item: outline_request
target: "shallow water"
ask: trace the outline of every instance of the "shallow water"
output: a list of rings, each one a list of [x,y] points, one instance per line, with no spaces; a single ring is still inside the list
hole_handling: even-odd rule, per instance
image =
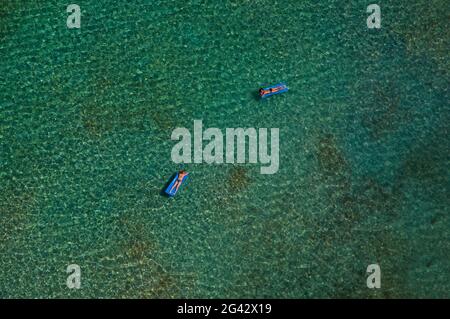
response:
[[[448,64],[449,35],[444,1],[397,1],[393,4],[382,2],[382,30],[366,29],[366,1],[316,3],[312,1],[143,1],[83,1],[81,30],[69,30],[66,26],[66,2],[55,0],[40,5],[33,1],[8,1],[0,7],[0,297],[117,297],[122,298],[209,297],[266,297],[283,298],[326,297],[390,298],[405,297],[450,297],[449,231]],[[162,187],[180,166],[171,162],[171,132],[177,127],[193,128],[193,119],[201,119],[205,128],[280,128],[280,169],[275,175],[260,175],[260,164],[185,164],[191,175],[188,183],[173,200],[160,195]],[[263,102],[254,97],[260,85],[287,81],[291,91]],[[66,287],[66,266],[74,262],[82,268],[82,290],[71,290]],[[366,288],[366,266],[378,262],[382,271],[382,290]]]

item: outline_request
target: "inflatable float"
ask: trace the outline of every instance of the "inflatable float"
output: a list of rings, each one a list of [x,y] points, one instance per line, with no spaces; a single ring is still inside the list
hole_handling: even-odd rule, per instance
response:
[[[178,191],[180,186],[184,183],[187,178],[189,174],[190,173],[188,173],[184,171],[179,171],[179,172],[175,174],[172,180],[165,190],[165,193],[170,197],[172,197],[176,195]]]
[[[289,90],[286,84],[282,82],[268,87],[262,88],[259,89],[259,94],[261,98],[265,98],[278,94],[284,93],[288,91]]]

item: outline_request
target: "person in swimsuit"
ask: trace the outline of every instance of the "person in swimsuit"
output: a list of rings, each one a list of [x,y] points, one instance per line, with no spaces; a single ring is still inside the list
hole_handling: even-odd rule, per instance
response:
[[[171,193],[175,187],[176,191],[178,191],[178,189],[180,186],[182,182],[184,177],[188,175],[188,173],[186,171],[182,170],[180,171],[179,172],[178,177],[174,184],[170,190]]]
[[[280,87],[271,88],[267,90],[264,90],[262,87],[259,91],[260,96],[264,96],[265,94],[272,93],[276,92],[282,89],[281,85]]]

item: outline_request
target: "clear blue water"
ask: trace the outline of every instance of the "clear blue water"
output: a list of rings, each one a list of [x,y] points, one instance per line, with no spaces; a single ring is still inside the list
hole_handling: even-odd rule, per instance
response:
[[[50,298],[55,297],[87,298],[260,297],[286,298],[351,297],[362,298],[449,297],[449,151],[448,134],[449,112],[449,33],[446,1],[382,1],[382,30],[368,30],[366,24],[368,2],[268,0],[241,1],[81,1],[81,30],[69,30],[66,26],[66,1],[3,1],[0,11],[0,297]],[[171,162],[171,133],[176,126],[192,129],[194,119],[202,119],[205,127],[280,128],[280,169],[275,175],[261,175],[255,164],[185,164],[192,177],[173,201],[159,194],[163,186],[180,166]],[[254,95],[261,84],[287,81],[291,91],[262,103]],[[371,290],[366,287],[366,266],[375,262],[382,267],[382,289]],[[73,263],[81,266],[81,290],[66,288],[66,266]]]

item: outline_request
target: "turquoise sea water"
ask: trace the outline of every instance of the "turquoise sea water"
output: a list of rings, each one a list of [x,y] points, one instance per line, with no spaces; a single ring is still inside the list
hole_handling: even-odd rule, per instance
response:
[[[81,30],[66,28],[66,1],[14,1],[2,0],[0,12],[0,297],[69,298],[271,297],[282,298],[355,297],[359,298],[450,297],[449,172],[449,58],[448,4],[444,1],[378,1],[382,11],[382,30],[369,30],[366,25],[368,2],[275,0],[205,1],[78,1],[82,11]],[[188,183],[173,200],[159,195],[163,186],[180,166],[171,162],[171,132],[177,127],[193,128],[193,119],[201,119],[205,128],[280,128],[280,169],[275,175],[260,175],[260,164],[184,165],[191,175]],[[254,95],[261,84],[287,81],[291,91],[262,103]],[[366,266],[375,262],[382,267],[382,289],[366,288]],[[81,266],[81,290],[69,290],[66,285],[68,264]]]

